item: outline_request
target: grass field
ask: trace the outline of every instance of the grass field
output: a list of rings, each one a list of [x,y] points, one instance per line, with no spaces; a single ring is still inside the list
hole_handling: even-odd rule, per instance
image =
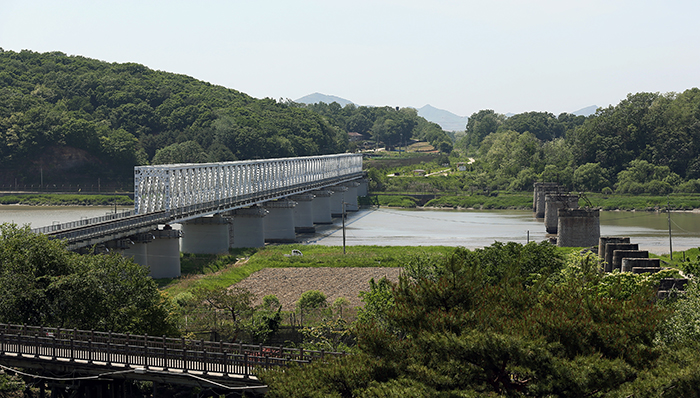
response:
[[[182,262],[183,276],[177,279],[162,279],[158,280],[160,286],[173,297],[183,292],[196,287],[212,287],[229,286],[244,279],[253,273],[264,268],[299,267],[399,267],[417,256],[443,256],[452,252],[455,248],[442,246],[424,247],[382,246],[349,246],[344,255],[342,247],[314,245],[293,245],[274,245],[259,250],[251,249],[247,252],[238,251],[227,255],[197,255],[183,254]],[[302,251],[303,256],[289,256],[294,249]]]

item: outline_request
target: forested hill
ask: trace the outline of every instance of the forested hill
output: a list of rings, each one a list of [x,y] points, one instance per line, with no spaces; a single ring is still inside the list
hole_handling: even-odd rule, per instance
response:
[[[473,177],[473,181],[481,181],[476,186],[490,189],[530,190],[534,181],[557,182],[571,190],[604,192],[666,194],[673,192],[700,192],[700,88],[691,88],[681,93],[642,93],[630,94],[617,105],[599,109],[589,117],[563,113],[557,116],[547,112],[527,112],[507,117],[488,109],[472,114],[469,118],[464,136],[455,144],[455,148],[476,157],[483,175]]]
[[[235,90],[213,85],[187,76],[152,70],[142,65],[109,63],[78,56],[69,56],[58,52],[46,53],[5,51],[0,48],[0,184],[39,184],[42,177],[45,186],[65,184],[96,184],[99,178],[102,185],[117,183],[127,186],[133,179],[133,165],[164,163],[222,161],[326,154],[344,152],[348,144],[346,133],[319,114],[292,104],[280,103],[272,99],[256,99]]]

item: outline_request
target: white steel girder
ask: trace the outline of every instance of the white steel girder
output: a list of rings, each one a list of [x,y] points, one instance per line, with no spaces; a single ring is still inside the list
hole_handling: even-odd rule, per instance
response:
[[[342,180],[345,175],[349,177],[362,172],[362,155],[354,154],[338,154],[321,156],[242,161],[200,164],[179,164],[144,166],[135,167],[134,200],[136,214],[145,214],[160,211],[172,211],[178,209],[198,208],[217,203],[234,203],[241,200],[267,196],[305,185],[313,185],[327,181]]]

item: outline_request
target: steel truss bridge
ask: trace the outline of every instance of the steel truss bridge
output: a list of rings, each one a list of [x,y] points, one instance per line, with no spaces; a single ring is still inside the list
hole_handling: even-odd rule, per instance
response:
[[[201,387],[224,393],[238,391],[246,391],[253,394],[265,392],[266,388],[253,374],[259,370],[294,364],[303,364],[346,354],[292,348],[217,342],[139,335],[22,325],[0,324],[0,369],[12,373],[16,373],[53,386],[52,390],[80,389],[80,382],[97,383],[130,380],[138,380]]]
[[[201,164],[178,164],[135,167],[134,210],[110,215],[33,229],[34,233],[42,233],[56,239],[66,239],[69,249],[76,249],[149,231],[159,224],[175,223],[249,206],[358,179],[362,177],[362,154],[336,154],[334,155]]]

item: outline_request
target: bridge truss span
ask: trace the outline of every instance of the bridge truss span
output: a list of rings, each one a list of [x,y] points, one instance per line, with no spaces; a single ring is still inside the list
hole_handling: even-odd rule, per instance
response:
[[[136,214],[144,214],[161,211],[168,211],[176,218],[184,218],[204,212],[227,210],[264,200],[269,200],[296,193],[308,191],[358,178],[362,173],[362,156],[354,154],[338,154],[321,156],[199,164],[178,164],[135,167],[135,176],[134,200]]]

